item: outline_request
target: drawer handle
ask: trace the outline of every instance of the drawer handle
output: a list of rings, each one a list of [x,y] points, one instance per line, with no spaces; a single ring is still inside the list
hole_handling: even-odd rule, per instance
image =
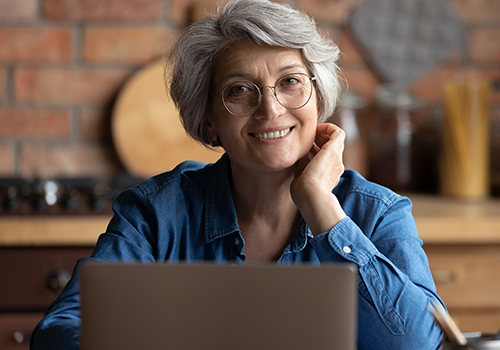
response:
[[[19,344],[24,344],[29,343],[31,334],[27,333],[24,333],[19,331],[15,331],[12,335],[12,340],[13,338],[14,343]]]
[[[449,283],[457,281],[458,275],[456,271],[452,270],[433,270],[432,273],[433,278],[436,284],[439,283]]]
[[[47,287],[52,291],[59,294],[64,288],[68,282],[70,278],[70,274],[67,272],[63,270],[56,270],[47,277],[46,282]]]

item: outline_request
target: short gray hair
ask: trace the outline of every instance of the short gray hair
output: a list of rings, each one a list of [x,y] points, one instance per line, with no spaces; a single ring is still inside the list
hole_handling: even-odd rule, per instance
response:
[[[194,139],[207,146],[211,143],[206,134],[206,129],[211,107],[211,89],[215,68],[215,62],[219,54],[236,42],[247,41],[258,44],[295,49],[299,49],[310,73],[317,78],[316,87],[320,108],[318,122],[323,122],[333,114],[340,92],[339,68],[337,64],[340,52],[336,44],[320,35],[312,18],[289,6],[265,0],[232,0],[214,16],[199,20],[184,30],[168,55],[165,73],[165,79],[171,98],[179,111],[182,124],[187,133]]]

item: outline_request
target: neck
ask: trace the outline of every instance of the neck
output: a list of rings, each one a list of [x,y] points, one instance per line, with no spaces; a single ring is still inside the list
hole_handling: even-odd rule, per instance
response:
[[[232,194],[241,233],[245,241],[245,253],[248,261],[273,261],[279,259],[284,249],[290,242],[296,230],[300,216],[299,212],[291,197],[290,186],[294,174],[293,169],[281,172],[264,172],[258,171],[250,172],[243,169],[239,170],[232,167]]]
[[[290,195],[290,185],[294,175],[293,169],[280,172],[271,172],[267,173],[259,172],[249,172],[246,170],[240,170],[232,168],[232,190],[234,203],[239,220],[249,222],[257,217],[262,218],[268,218],[274,222],[278,222],[282,220],[288,221],[298,215],[298,211]]]

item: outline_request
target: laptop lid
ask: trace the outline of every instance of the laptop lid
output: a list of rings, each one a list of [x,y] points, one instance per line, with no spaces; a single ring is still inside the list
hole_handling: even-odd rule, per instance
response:
[[[240,266],[205,264],[117,264],[89,263],[82,266],[80,271],[82,324],[81,337],[83,350],[135,349],[216,350],[277,350],[281,349],[294,350],[312,349],[317,350],[352,350],[356,349],[357,329],[357,267],[351,264],[277,266],[248,264]]]

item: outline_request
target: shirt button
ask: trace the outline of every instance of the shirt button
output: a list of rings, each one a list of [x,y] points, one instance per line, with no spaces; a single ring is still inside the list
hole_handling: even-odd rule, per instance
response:
[[[235,245],[238,246],[239,246],[241,242],[239,238],[237,236],[234,240]]]
[[[343,248],[343,252],[347,254],[351,253],[351,248],[348,246],[344,246]]]

